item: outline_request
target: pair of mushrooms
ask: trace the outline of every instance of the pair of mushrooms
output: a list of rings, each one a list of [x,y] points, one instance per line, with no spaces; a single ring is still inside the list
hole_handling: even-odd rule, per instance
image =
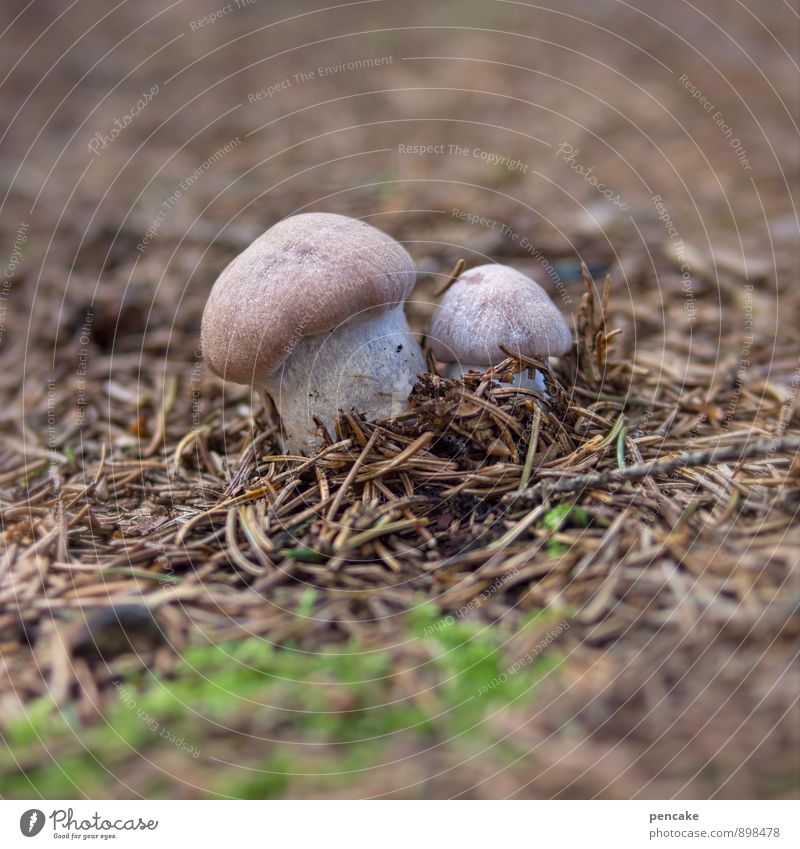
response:
[[[310,452],[320,443],[315,418],[330,430],[339,410],[356,409],[373,419],[403,412],[418,374],[426,370],[425,358],[407,323],[403,305],[415,283],[416,271],[411,257],[397,241],[364,222],[336,214],[308,213],[287,218],[270,228],[224,269],[211,290],[202,319],[202,353],[211,370],[225,379],[263,389],[271,399],[289,452]],[[528,357],[559,356],[571,347],[571,334],[564,319],[539,284],[510,267],[489,264],[465,272],[447,291],[431,323],[431,350],[440,361],[455,364],[458,373],[471,367],[481,369],[505,357],[499,346]]]

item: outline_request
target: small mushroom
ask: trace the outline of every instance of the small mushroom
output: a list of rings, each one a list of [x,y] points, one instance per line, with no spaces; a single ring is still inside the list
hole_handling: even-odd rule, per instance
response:
[[[202,355],[213,372],[226,379],[264,389],[274,404],[289,452],[309,452],[319,443],[315,416],[331,431],[338,411],[355,409],[373,419],[401,413],[419,373],[425,371],[425,359],[408,325],[403,304],[414,285],[416,274],[412,259],[397,241],[366,223],[338,214],[306,213],[287,218],[270,228],[225,268],[213,286],[204,311],[202,323]]]
[[[429,334],[432,351],[438,360],[448,364],[446,375],[453,377],[471,370],[483,371],[506,357],[500,346],[514,354],[535,358],[563,355],[571,348],[572,337],[566,321],[543,288],[529,277],[508,266],[497,264],[485,264],[463,273],[447,291],[433,316]],[[533,381],[522,373],[515,377],[515,385],[545,392],[543,376],[537,371]]]

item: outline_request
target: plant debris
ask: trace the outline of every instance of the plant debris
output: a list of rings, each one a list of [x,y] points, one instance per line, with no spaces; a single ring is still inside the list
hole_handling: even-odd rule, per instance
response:
[[[192,693],[194,655],[235,686],[222,646],[237,645],[288,674],[300,655],[319,673],[338,650],[350,681],[367,661],[344,656],[354,646],[381,652],[381,684],[353,689],[326,679],[323,695],[301,681],[288,696],[279,681],[266,692],[295,713],[313,691],[313,711],[336,716],[336,735],[373,699],[408,704],[430,717],[476,690],[469,630],[482,631],[493,675],[535,655],[556,668],[532,695],[513,677],[489,710],[472,701],[469,716],[497,743],[476,751],[461,727],[448,757],[437,744],[444,725],[383,740],[374,769],[357,764],[344,787],[258,784],[259,792],[334,795],[709,797],[796,796],[800,730],[796,688],[800,546],[800,336],[796,205],[785,178],[796,164],[796,128],[781,105],[796,88],[796,70],[776,42],[793,24],[786,4],[761,4],[758,19],[733,5],[710,21],[699,12],[645,0],[636,4],[585,4],[580,16],[510,4],[349,4],[299,17],[288,3],[255,4],[195,33],[185,3],[163,7],[146,27],[139,6],[125,3],[101,21],[81,3],[46,27],[41,15],[19,14],[8,28],[2,235],[5,276],[0,292],[0,735],[43,706],[62,711],[74,745],[113,738],[104,721],[116,711],[127,718],[136,746],[154,737],[119,693],[141,677],[169,683],[177,665],[181,693]],[[574,349],[555,364],[510,358],[483,373],[444,379],[431,355],[404,415],[376,422],[345,409],[313,457],[284,454],[262,397],[210,375],[198,347],[202,309],[216,275],[270,224],[298,210],[340,212],[373,222],[406,245],[421,273],[405,308],[421,341],[441,292],[466,268],[494,260],[510,263],[545,286],[574,330]],[[285,714],[243,700],[221,705],[233,731],[196,741],[199,759],[163,744],[151,762],[134,748],[101,768],[119,794],[201,795],[226,761],[234,772],[296,770],[281,754]],[[422,607],[453,621],[463,650],[435,665],[443,651],[409,626]],[[396,61],[321,77],[266,97],[263,85],[309,71],[309,43],[315,66],[336,67],[375,55]],[[46,769],[68,749],[31,749],[31,729],[1,772]],[[469,155],[401,155],[398,142],[495,153],[523,166],[513,171]],[[701,88],[747,151],[747,167],[681,79]],[[470,690],[447,702],[436,690],[463,672],[446,662],[469,668]],[[316,767],[340,766],[340,741],[325,736]],[[516,372],[542,372],[547,394],[514,387]],[[132,109],[155,81],[160,91],[133,120]],[[164,702],[157,688],[140,702],[154,709]],[[520,628],[541,610],[546,625]],[[552,622],[568,624],[549,644]],[[620,203],[599,196],[599,180]]]

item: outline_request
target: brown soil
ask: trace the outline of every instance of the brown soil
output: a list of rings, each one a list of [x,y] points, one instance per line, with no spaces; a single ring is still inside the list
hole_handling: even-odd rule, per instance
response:
[[[512,572],[471,617],[514,624],[539,607],[567,611],[569,661],[532,706],[514,705],[487,721],[531,755],[508,763],[499,749],[472,760],[455,776],[433,751],[343,790],[342,796],[397,795],[410,785],[431,796],[787,797],[798,793],[796,671],[800,485],[798,228],[791,179],[797,176],[797,15],[786,4],[557,2],[549,12],[520,3],[373,3],[304,15],[296,3],[253,3],[204,26],[191,25],[218,5],[195,2],[169,7],[147,0],[108,12],[105,4],[82,3],[49,27],[62,5],[9,3],[0,70],[4,81],[2,255],[8,268],[0,303],[0,505],[4,546],[0,552],[0,723],[47,690],[78,702],[109,686],[108,667],[89,664],[93,685],[75,687],[73,657],[52,650],[63,626],[99,607],[133,601],[151,606],[176,645],[252,634],[317,652],[354,635],[391,648],[403,637],[403,613],[427,598],[454,612]],[[307,460],[282,455],[258,395],[204,371],[197,349],[202,305],[218,272],[257,235],[278,218],[311,208],[360,216],[404,242],[422,273],[407,312],[422,334],[454,262],[506,261],[537,277],[572,321],[577,345],[549,374],[550,405],[503,382],[528,364],[511,360],[488,375],[452,382],[431,374],[417,384],[410,415],[376,425],[348,412],[320,455]],[[313,620],[263,602],[276,587],[298,595],[318,587]],[[560,503],[581,507],[587,520],[554,529],[539,521]],[[419,156],[412,145],[440,146]]]

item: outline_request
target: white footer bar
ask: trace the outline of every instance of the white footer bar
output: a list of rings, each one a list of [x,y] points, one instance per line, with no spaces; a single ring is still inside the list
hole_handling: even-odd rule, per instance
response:
[[[490,849],[510,847],[658,847],[779,847],[800,845],[798,802],[774,801],[329,801],[54,801],[0,801],[0,845],[6,847],[65,844],[163,847],[218,847],[225,849],[253,846],[312,849],[408,849],[419,846],[455,849]]]

